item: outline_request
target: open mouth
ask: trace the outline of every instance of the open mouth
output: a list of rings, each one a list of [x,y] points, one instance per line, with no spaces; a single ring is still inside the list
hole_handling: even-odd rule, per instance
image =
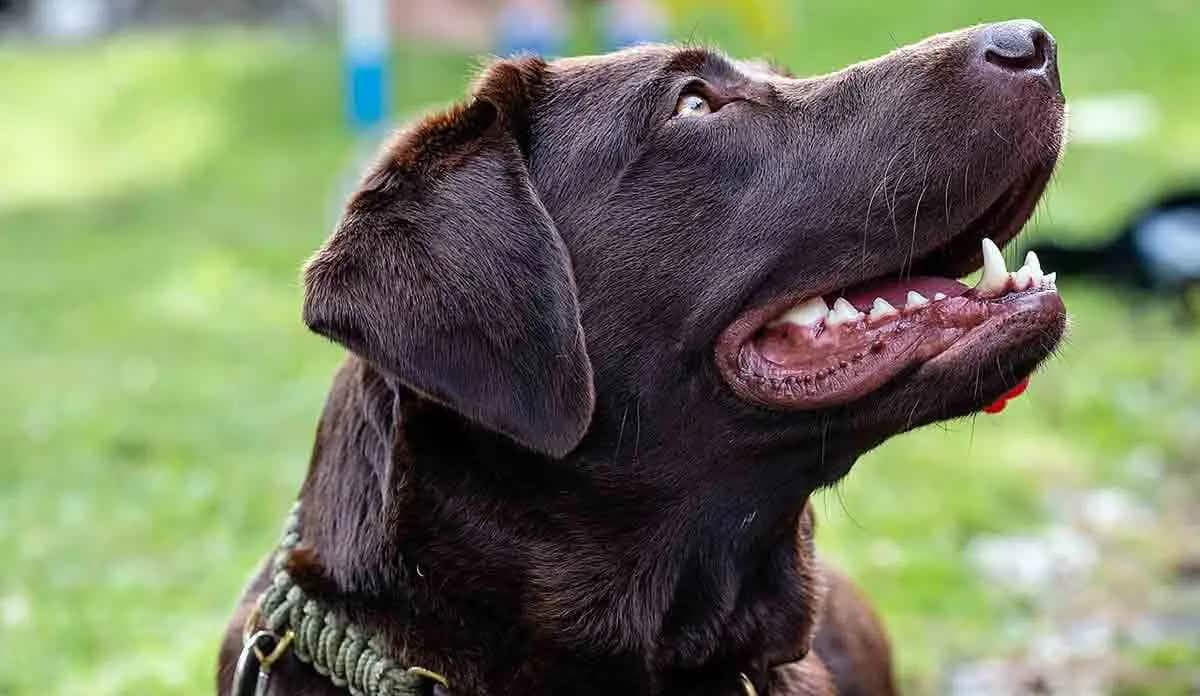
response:
[[[1031,213],[1045,180],[1017,194],[1009,193],[1002,205],[986,212],[980,222],[921,259],[914,267],[924,272],[937,271],[948,275],[916,275],[902,279],[877,279],[784,304],[775,303],[746,313],[727,328],[717,343],[717,361],[727,380],[742,397],[769,407],[794,411],[846,405],[925,365],[957,361],[990,362],[1008,352],[1029,354],[1027,342],[1050,335],[1055,342],[1063,330],[1065,310],[1055,284],[1055,273],[1046,273],[1032,251],[1019,269],[1009,272],[999,248],[986,235],[993,235],[1003,242],[1014,237]],[[982,265],[983,273],[975,288],[947,276],[969,273]],[[1038,361],[1050,350],[1038,345]],[[989,394],[980,394],[978,407],[984,405]]]

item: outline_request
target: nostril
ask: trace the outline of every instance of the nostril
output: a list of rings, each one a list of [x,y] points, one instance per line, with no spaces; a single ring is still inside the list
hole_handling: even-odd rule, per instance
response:
[[[985,60],[999,67],[1016,72],[1041,69],[1046,63],[1048,41],[1044,31],[1038,31],[1028,40],[1027,45],[1019,47],[1011,46],[990,46],[985,52]]]
[[[984,55],[985,61],[1005,70],[1013,72],[1038,71],[1044,69],[1053,58],[1054,42],[1052,37],[1036,22],[1010,22],[992,26],[986,37]]]

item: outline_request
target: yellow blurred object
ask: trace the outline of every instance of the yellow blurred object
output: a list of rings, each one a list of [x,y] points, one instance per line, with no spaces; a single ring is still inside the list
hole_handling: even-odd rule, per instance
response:
[[[665,0],[664,4],[675,18],[699,8],[727,11],[735,18],[739,26],[754,38],[758,44],[769,48],[778,45],[786,39],[794,24],[796,11],[800,3],[787,0]]]

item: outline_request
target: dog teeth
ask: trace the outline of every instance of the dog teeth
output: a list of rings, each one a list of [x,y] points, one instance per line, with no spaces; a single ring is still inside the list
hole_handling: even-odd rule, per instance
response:
[[[975,288],[978,297],[986,299],[1004,294],[1011,287],[1016,293],[1035,288],[1056,289],[1057,273],[1044,274],[1036,253],[1029,251],[1021,268],[1014,272],[1008,272],[1001,251],[991,240],[984,238],[982,242],[984,265],[982,276]],[[812,327],[822,323],[829,328],[865,320],[876,322],[899,315],[901,311],[882,297],[875,297],[868,315],[862,312],[844,298],[837,298],[831,308],[820,295],[793,307],[768,325],[772,327],[787,324],[803,327]],[[915,310],[929,305],[932,301],[915,290],[909,290],[906,295],[904,309]],[[932,303],[948,299],[944,292],[933,293]]]
[[[998,297],[1008,291],[1010,284],[1013,291],[1022,292],[1030,289],[1055,288],[1056,273],[1044,274],[1037,254],[1031,250],[1026,254],[1024,263],[1019,269],[1011,273],[1007,271],[1004,259],[998,247],[989,239],[984,238],[981,243],[984,261],[983,274],[975,289],[978,296],[982,298]]]
[[[1034,281],[1032,275],[1032,271],[1028,266],[1024,266],[1017,271],[1011,274],[1015,291],[1022,291],[1027,290],[1034,285]]]
[[[984,262],[983,274],[975,289],[981,296],[990,297],[1003,293],[1007,287],[1010,277],[1002,254],[997,246],[989,238],[983,238],[982,243],[982,251]]]
[[[823,298],[818,296],[810,299],[801,304],[794,307],[784,314],[776,321],[772,322],[772,326],[788,323],[800,326],[811,326],[825,319],[829,312],[829,308]]]
[[[910,290],[906,296],[906,308],[910,308],[915,309],[929,304],[929,300],[918,292]]]
[[[843,298],[838,298],[835,302],[825,321],[826,327],[833,327],[860,320],[864,315],[856,309],[853,305]]]
[[[884,299],[877,297],[874,301],[870,312],[868,316],[869,320],[879,320],[898,315],[898,310]]]
[[[1034,251],[1030,249],[1026,256],[1024,266],[1036,271],[1039,276],[1042,271],[1039,259]]]
[[[1027,253],[1024,265],[1017,271],[1012,274],[1014,288],[1017,292],[1027,290],[1032,287],[1040,287],[1044,278],[1039,259],[1035,252],[1031,250]]]

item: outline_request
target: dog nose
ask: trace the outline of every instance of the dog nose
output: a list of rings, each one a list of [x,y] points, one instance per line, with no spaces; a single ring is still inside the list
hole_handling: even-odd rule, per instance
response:
[[[1056,77],[1056,44],[1052,35],[1038,22],[1030,20],[1014,20],[985,26],[980,36],[979,53],[985,68],[997,69],[1010,73],[1044,76],[1052,80]]]

